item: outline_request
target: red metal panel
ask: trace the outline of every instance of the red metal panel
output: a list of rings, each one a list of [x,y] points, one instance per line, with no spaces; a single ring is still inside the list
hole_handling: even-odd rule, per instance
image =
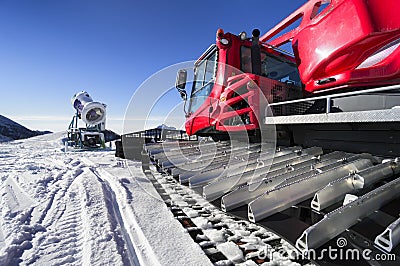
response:
[[[400,77],[399,66],[399,48],[392,50],[392,54],[378,64],[369,66],[361,69],[356,69],[359,65],[383,47],[393,41],[400,38],[400,17],[397,13],[400,9],[400,1],[396,0],[334,0],[319,14],[313,18],[316,9],[322,1],[316,0],[311,0],[297,10],[262,37],[261,41],[267,41],[283,30],[298,17],[303,16],[302,22],[297,28],[269,42],[278,46],[288,41],[292,42],[297,61],[301,79],[306,86],[307,91],[314,92],[324,89],[346,85],[354,87],[359,86],[371,86],[382,84],[398,83]]]

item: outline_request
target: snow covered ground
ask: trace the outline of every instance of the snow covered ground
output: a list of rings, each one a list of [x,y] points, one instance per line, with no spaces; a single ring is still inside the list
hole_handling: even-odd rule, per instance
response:
[[[276,241],[276,236],[262,228],[248,222],[234,220],[204,200],[201,196],[158,173],[154,173],[154,180],[149,180],[143,172],[141,163],[116,158],[112,149],[88,151],[64,151],[63,139],[66,133],[56,133],[22,140],[0,143],[0,265],[211,265],[210,253],[221,252],[224,257],[222,261],[218,261],[215,265],[257,265],[246,250],[259,250],[269,246],[270,241]],[[263,265],[300,265],[287,257],[293,247],[284,242],[279,243],[287,252],[283,258],[274,248],[275,259],[264,263]],[[154,182],[158,182],[163,188],[174,205],[169,209],[155,188]],[[184,229],[178,217],[191,219],[195,227]],[[189,229],[203,231],[196,237],[197,243],[192,239]],[[197,206],[187,204],[193,200],[197,201]],[[242,241],[241,247],[235,244]]]
[[[209,261],[200,248],[189,236],[160,199],[152,186],[144,176],[139,162],[128,162],[114,157],[114,151],[96,151],[64,152],[62,141],[65,134],[57,133],[24,140],[9,142],[0,144],[0,265],[82,265],[173,265],[210,265]]]

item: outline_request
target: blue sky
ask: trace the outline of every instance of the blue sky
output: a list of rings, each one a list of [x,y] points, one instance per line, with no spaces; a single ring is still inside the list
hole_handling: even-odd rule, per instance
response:
[[[215,33],[218,28],[222,28],[227,32],[238,33],[244,30],[250,33],[253,28],[258,28],[264,33],[304,3],[306,0],[232,1],[146,1],[98,0],[94,1],[82,0],[0,0],[0,113],[25,125],[32,129],[58,131],[66,129],[74,112],[70,104],[71,97],[78,91],[87,90],[95,100],[108,104],[108,127],[118,132],[122,132],[122,120],[132,94],[151,75],[164,68],[180,62],[194,60],[211,44],[215,41]],[[168,100],[180,102],[178,94],[169,93]]]

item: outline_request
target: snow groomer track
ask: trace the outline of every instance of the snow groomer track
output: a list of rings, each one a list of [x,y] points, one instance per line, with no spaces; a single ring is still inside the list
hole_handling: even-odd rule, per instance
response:
[[[214,142],[181,141],[145,144],[143,170],[150,179],[176,218],[201,247],[214,264],[234,264],[259,265],[266,262],[295,263],[303,265],[315,263],[320,264],[333,263],[341,265],[377,265],[375,258],[387,258],[379,261],[378,265],[392,265],[400,260],[400,221],[399,217],[400,167],[398,159],[384,159],[366,154],[355,154],[338,151],[326,151],[318,147],[303,148],[299,146],[292,147],[264,148],[257,144],[241,145],[237,142]],[[368,259],[344,257],[356,250],[361,252],[368,249]],[[337,256],[317,256],[329,248],[336,248]]]

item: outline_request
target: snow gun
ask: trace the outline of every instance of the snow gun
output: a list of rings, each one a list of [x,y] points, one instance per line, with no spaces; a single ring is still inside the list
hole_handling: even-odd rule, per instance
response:
[[[68,128],[68,146],[71,146],[79,148],[101,148],[106,146],[104,144],[105,140],[104,133],[105,129],[106,113],[106,104],[94,101],[86,91],[82,91],[75,94],[71,99],[71,103],[76,112]],[[79,118],[86,124],[86,128],[78,128],[78,122]]]
[[[82,91],[72,96],[71,102],[74,108],[77,111],[78,115],[87,125],[94,126],[99,124],[105,122],[106,118],[106,105],[102,103],[98,102],[94,102],[90,95],[86,91]]]

